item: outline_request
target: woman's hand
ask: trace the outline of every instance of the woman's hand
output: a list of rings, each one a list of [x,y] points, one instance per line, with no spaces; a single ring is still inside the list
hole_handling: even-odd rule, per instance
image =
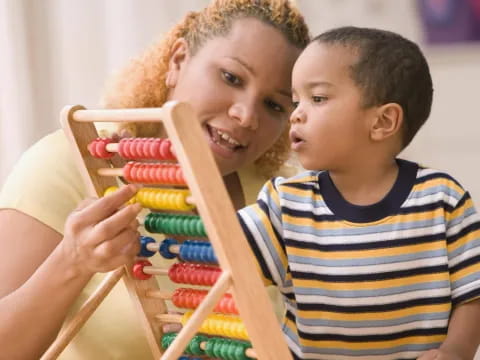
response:
[[[60,244],[64,255],[80,273],[90,275],[97,272],[105,272],[110,271],[133,260],[139,249],[138,233],[137,229],[139,225],[136,217],[142,209],[141,204],[125,205],[139,189],[136,185],[128,185],[111,194],[99,199],[88,199],[82,202],[79,206],[67,219],[65,226],[65,232],[63,240]]]

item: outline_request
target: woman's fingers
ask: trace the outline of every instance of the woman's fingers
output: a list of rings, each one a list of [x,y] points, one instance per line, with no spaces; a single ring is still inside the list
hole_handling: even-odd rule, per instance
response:
[[[76,212],[77,221],[83,224],[96,224],[110,216],[121,207],[125,205],[135,194],[138,190],[139,186],[130,183],[129,185],[122,187],[118,190],[89,204]]]
[[[126,229],[113,238],[104,242],[94,248],[92,256],[95,261],[94,267],[96,271],[101,272],[110,271],[110,270],[125,264],[133,260],[140,249],[139,238],[140,234],[138,232]]]
[[[109,217],[94,225],[91,238],[91,244],[95,246],[106,240],[112,239],[118,234],[122,232],[126,229],[132,230],[136,231],[136,229],[131,229],[131,224],[135,222],[137,216],[142,209],[140,204],[136,203],[136,204],[129,205],[119,210],[115,213]]]

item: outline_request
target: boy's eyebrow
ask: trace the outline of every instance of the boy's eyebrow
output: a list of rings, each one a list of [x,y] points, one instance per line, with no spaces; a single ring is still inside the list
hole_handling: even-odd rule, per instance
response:
[[[335,86],[333,84],[326,81],[317,81],[313,80],[311,81],[307,81],[306,86],[312,88],[310,87],[321,86],[327,87],[331,87]]]

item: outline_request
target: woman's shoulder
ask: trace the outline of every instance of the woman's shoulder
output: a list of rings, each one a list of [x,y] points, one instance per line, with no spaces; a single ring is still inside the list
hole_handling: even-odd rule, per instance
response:
[[[86,195],[83,182],[73,160],[73,154],[67,139],[60,129],[39,140],[24,153],[14,167],[0,192],[0,208],[10,208],[18,210],[39,220],[50,226],[59,232],[63,232],[63,224],[66,217]]]

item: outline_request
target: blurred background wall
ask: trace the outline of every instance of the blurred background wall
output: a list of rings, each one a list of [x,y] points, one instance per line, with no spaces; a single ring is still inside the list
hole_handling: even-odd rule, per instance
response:
[[[65,104],[82,104],[88,107],[97,107],[105,80],[116,69],[159,37],[189,9],[195,10],[204,6],[209,0],[82,0],[0,0],[0,185],[22,152],[39,138],[58,127],[58,113]],[[297,4],[304,13],[313,35],[335,26],[350,25],[376,27],[395,31],[419,43],[424,50],[430,64],[435,88],[433,111],[427,124],[403,155],[428,165],[446,170],[454,174],[471,192],[476,203],[480,206],[480,168],[478,159],[480,128],[479,104],[480,68],[480,42],[451,45],[433,45],[426,43],[417,0],[390,1],[386,0],[297,0]]]

